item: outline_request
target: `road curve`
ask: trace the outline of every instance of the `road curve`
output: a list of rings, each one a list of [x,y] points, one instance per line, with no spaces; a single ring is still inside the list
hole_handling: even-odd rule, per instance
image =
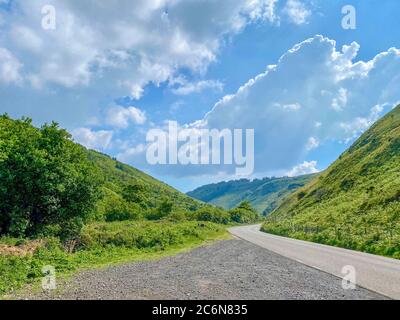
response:
[[[357,285],[368,289],[394,299],[400,299],[400,261],[393,259],[345,249],[277,236],[265,233],[260,231],[260,225],[251,225],[253,226],[236,227],[229,229],[230,233],[235,236],[286,257],[312,267],[334,275],[340,277],[345,276],[342,272],[344,266],[354,266],[356,273],[356,281]]]

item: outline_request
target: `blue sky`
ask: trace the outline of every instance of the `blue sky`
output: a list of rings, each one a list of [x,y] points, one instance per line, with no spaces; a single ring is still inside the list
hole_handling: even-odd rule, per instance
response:
[[[101,1],[86,1],[36,0],[32,1],[0,0],[0,112],[8,112],[12,117],[31,116],[37,125],[54,120],[72,132],[75,140],[89,147],[114,156],[149,173],[185,192],[205,183],[238,178],[230,168],[179,166],[151,166],[145,161],[146,135],[149,129],[164,127],[167,120],[175,120],[182,126],[194,128],[197,120],[211,128],[255,128],[255,171],[249,178],[277,175],[293,175],[323,170],[365,130],[400,101],[400,93],[397,89],[400,76],[400,52],[394,48],[400,48],[399,21],[400,4],[398,0],[338,1],[312,0],[243,0],[221,1],[179,0],[139,1],[117,0],[112,6]],[[356,30],[342,29],[342,7],[351,4],[356,10]],[[56,9],[56,30],[46,30],[42,28],[43,6],[50,4]]]

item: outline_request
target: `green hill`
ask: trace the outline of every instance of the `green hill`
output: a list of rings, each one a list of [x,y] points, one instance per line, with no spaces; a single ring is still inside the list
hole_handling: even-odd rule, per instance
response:
[[[73,141],[71,135],[55,123],[34,127],[30,118],[14,120],[7,115],[0,115],[0,296],[43,277],[42,266],[53,265],[60,276],[86,268],[157,257],[201,245],[206,241],[226,238],[226,224],[252,223],[260,220],[260,216],[246,203],[229,212],[195,200],[171,187],[132,167],[103,154],[87,149]]]
[[[172,201],[176,207],[193,211],[202,205],[198,201],[193,199],[170,186],[156,179],[133,167],[120,162],[110,156],[91,150],[87,151],[89,160],[94,163],[99,170],[105,183],[103,187],[105,192],[111,196],[116,196],[122,199],[123,198],[124,188],[128,185],[138,185],[142,186],[143,192],[146,195],[145,200],[146,207],[153,208],[157,207],[164,199],[168,199]]]
[[[204,205],[169,186],[134,168],[108,156],[85,148],[73,142],[69,133],[58,127],[57,123],[45,124],[38,128],[34,127],[30,118],[14,120],[4,114],[0,120],[0,234],[25,235],[34,235],[46,233],[59,234],[68,229],[76,233],[86,221],[119,221],[145,218],[151,220],[157,220],[173,212],[182,217],[186,218]],[[72,226],[66,227],[67,220]]]
[[[269,216],[263,226],[264,231],[276,234],[349,248],[367,252],[400,258],[400,106],[398,106],[375,124],[355,142],[351,148],[343,154],[323,173],[306,186],[296,192],[285,200],[280,207]]]
[[[232,209],[243,201],[249,201],[254,208],[260,213],[267,215],[282,203],[283,198],[309,182],[316,175],[305,175],[299,177],[291,178],[287,177],[279,178],[272,178],[256,179],[252,181],[244,179],[207,185],[201,187],[191,192],[187,193],[190,197],[228,209]]]

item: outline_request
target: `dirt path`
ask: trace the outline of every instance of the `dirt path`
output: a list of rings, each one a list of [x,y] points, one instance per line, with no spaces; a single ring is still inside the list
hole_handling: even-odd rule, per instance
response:
[[[39,294],[24,298],[37,299],[188,299],[382,299],[379,295],[364,289],[358,288],[354,290],[343,290],[341,286],[341,279],[276,254],[258,246],[242,240],[230,240],[218,242],[210,246],[199,248],[187,253],[154,261],[134,263],[110,267],[105,269],[83,272],[75,276],[68,284],[63,286],[63,291],[49,296],[45,294]]]

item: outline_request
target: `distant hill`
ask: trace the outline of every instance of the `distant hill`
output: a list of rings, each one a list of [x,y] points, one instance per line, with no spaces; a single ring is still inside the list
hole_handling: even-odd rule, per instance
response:
[[[303,188],[297,191],[283,202],[281,206],[270,215],[264,225],[263,230],[271,233],[364,251],[400,258],[400,106],[398,106],[375,124],[357,140],[349,150],[344,153],[324,172]]]
[[[244,179],[207,185],[201,187],[191,192],[187,193],[190,197],[228,209],[234,208],[242,202],[246,200],[250,202],[253,207],[260,213],[267,215],[277,207],[282,202],[283,198],[287,196],[313,179],[316,175],[305,175],[292,178],[287,177],[279,178],[269,178],[250,180]]]

